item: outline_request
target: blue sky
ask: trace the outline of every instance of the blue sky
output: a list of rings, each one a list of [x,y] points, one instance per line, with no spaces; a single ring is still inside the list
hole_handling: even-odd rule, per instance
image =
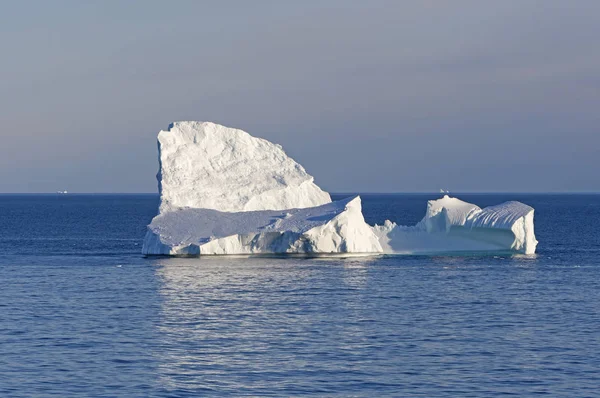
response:
[[[280,144],[315,177],[318,184],[328,191],[396,192],[437,191],[440,187],[456,191],[600,191],[600,1],[513,0],[492,2],[472,1],[239,1],[51,1],[4,2],[0,6],[0,123],[0,192],[52,192],[63,188],[75,192],[156,192],[156,133],[175,120],[206,120],[237,127]]]

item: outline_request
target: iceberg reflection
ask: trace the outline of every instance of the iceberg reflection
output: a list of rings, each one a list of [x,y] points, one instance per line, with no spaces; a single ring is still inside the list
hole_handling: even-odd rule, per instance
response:
[[[157,325],[161,351],[156,353],[160,364],[158,370],[160,385],[171,391],[192,389],[196,392],[216,388],[220,391],[246,392],[268,391],[272,384],[289,382],[282,376],[300,370],[312,373],[311,364],[319,349],[326,350],[339,343],[341,349],[352,349],[341,342],[331,342],[331,333],[347,341],[349,335],[358,336],[363,332],[362,322],[369,317],[369,310],[364,305],[360,292],[368,284],[368,264],[374,259],[364,258],[333,259],[329,258],[259,258],[203,257],[199,258],[168,258],[156,260],[156,274],[160,282],[159,292],[162,298],[160,317]],[[339,316],[356,319],[356,322],[337,323],[331,321]]]

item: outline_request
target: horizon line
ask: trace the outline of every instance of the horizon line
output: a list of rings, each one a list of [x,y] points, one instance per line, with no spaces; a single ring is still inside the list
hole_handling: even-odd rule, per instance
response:
[[[388,192],[366,191],[341,191],[337,192],[327,192],[331,195],[417,195],[432,194],[443,195],[472,194],[553,194],[557,195],[562,194],[600,194],[600,191],[463,191],[447,192],[423,191],[402,191]],[[78,195],[159,195],[159,192],[70,192],[66,193],[58,192],[0,192],[0,195],[57,195],[61,196]]]

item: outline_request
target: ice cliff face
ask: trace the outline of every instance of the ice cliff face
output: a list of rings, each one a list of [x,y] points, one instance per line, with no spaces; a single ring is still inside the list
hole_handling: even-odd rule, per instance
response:
[[[317,206],[331,202],[329,194],[321,190],[302,166],[286,155],[280,146],[263,139],[253,137],[244,131],[206,122],[175,122],[166,130],[158,133],[159,166],[158,178],[161,199],[160,213],[179,208],[201,208],[218,210],[224,212],[234,212],[260,210],[279,210]]]
[[[475,205],[448,196],[428,202],[425,217],[415,226],[403,226],[387,221],[381,226],[370,227],[363,219],[360,196],[331,203],[329,194],[321,190],[301,166],[286,155],[280,147],[265,140],[253,137],[243,131],[205,122],[178,122],[158,134],[160,211],[148,227],[142,251],[146,255],[213,255],[277,253],[281,254],[400,253],[421,254],[484,251],[507,251],[534,254],[537,243],[534,232],[533,208],[518,202],[510,202],[482,209]]]

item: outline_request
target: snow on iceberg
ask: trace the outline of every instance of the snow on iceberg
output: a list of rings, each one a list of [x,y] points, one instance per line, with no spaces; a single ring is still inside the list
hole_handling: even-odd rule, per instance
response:
[[[420,254],[485,251],[510,251],[530,254],[535,252],[536,244],[533,222],[533,208],[518,202],[510,202],[482,209],[475,205],[448,196],[428,202],[426,215],[417,225],[409,227],[387,221],[381,226],[370,227],[363,218],[360,196],[331,203],[329,194],[321,190],[301,166],[285,154],[281,147],[242,131],[207,122],[177,122],[158,134],[159,170],[157,176],[161,198],[159,213],[152,221],[145,236],[142,253],[146,255],[196,255],[281,254],[401,253]]]
[[[429,201],[425,217],[415,226],[401,226],[387,220],[382,226],[375,225],[373,229],[380,241],[384,252],[389,253],[423,254],[436,253],[488,251],[510,251],[528,254],[534,254],[538,242],[535,237],[533,219],[535,209],[522,203],[513,201],[482,209],[475,205],[445,195],[442,199]]]
[[[168,130],[159,132],[158,137],[159,165],[158,180],[161,199],[160,212],[186,207],[212,209],[231,212],[259,210],[280,210],[318,206],[331,202],[329,194],[321,190],[313,181],[313,177],[306,172],[303,167],[286,155],[281,147],[266,140],[254,137],[244,131],[208,122],[177,122],[170,125]]]
[[[291,209],[280,211],[271,210],[240,212],[223,212],[211,209],[183,209],[167,212],[155,217],[148,229],[143,250],[146,255],[207,255],[277,253],[378,253],[382,251],[379,241],[369,225],[365,223],[361,210],[361,202],[358,196],[315,207],[300,209]]]

